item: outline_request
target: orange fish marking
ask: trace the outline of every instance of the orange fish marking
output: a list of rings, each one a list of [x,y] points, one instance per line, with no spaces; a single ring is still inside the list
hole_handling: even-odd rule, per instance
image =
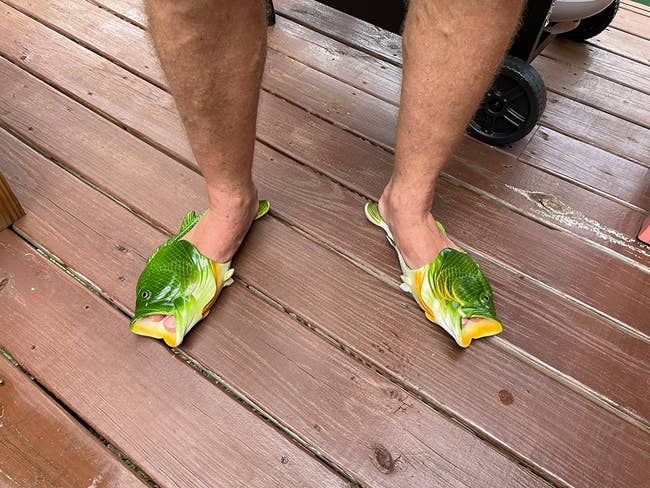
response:
[[[422,288],[424,277],[426,271],[423,269],[413,272],[414,282],[414,290],[419,304],[424,311],[426,316],[430,321],[435,322],[435,315],[426,303],[422,297]]]

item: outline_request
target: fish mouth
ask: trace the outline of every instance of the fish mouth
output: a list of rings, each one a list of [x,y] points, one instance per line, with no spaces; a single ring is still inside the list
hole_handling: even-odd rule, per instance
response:
[[[460,331],[460,335],[457,339],[457,341],[460,346],[465,348],[469,346],[472,340],[495,335],[502,331],[502,323],[494,317],[484,316],[473,316],[471,317],[461,318]]]
[[[130,325],[131,331],[138,335],[159,339],[163,339],[166,344],[171,347],[175,347],[179,345],[182,340],[182,336],[179,330],[176,326],[176,318],[175,313],[171,314],[151,313],[136,316],[131,320]]]

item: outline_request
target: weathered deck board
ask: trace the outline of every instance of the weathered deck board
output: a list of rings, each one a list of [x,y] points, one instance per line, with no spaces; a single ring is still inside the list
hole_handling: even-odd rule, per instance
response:
[[[327,157],[320,159],[326,160],[330,160],[334,161],[334,165],[341,168],[348,168],[344,171],[349,171],[356,164],[359,172],[360,180],[362,180],[361,185],[366,184],[366,193],[368,192],[367,183],[368,178],[364,176],[363,172],[366,171],[365,169],[360,167],[358,163],[353,160],[358,159],[360,161],[365,161],[369,159],[377,159],[374,157],[362,157],[356,158],[357,154],[352,154],[349,161],[344,160],[341,165],[337,160],[341,159],[340,154],[334,153]],[[373,188],[380,188],[379,186],[382,179],[381,174],[379,174],[372,178],[372,182]],[[302,159],[316,159],[318,155],[317,153],[312,153],[311,155],[307,155]],[[297,127],[302,127],[308,125],[303,122],[305,121],[298,121],[292,125],[294,125]],[[351,139],[346,143],[341,146],[350,147],[354,147],[353,139]],[[354,246],[348,245],[346,251],[349,252],[354,252]],[[386,166],[382,170],[387,178],[387,173],[388,167]],[[277,115],[273,119],[276,125],[273,127],[277,127],[278,119]],[[330,138],[335,137],[330,134],[325,134],[325,138]],[[388,160],[384,156],[385,164],[387,165],[389,164]],[[300,220],[294,219],[293,221],[300,225]],[[171,133],[170,137],[172,140],[175,136]],[[500,163],[495,161],[495,165],[499,165]],[[282,129],[279,133],[285,133]],[[315,139],[316,141],[323,142],[316,138]],[[152,98],[156,99],[156,96],[152,96]],[[150,158],[147,156],[142,156],[145,158]],[[352,150],[350,149],[345,151],[348,152]],[[270,129],[267,133],[271,133]],[[178,139],[178,135],[176,135],[176,139]],[[326,147],[325,144],[321,147]],[[348,173],[347,177],[351,176]],[[472,228],[471,225],[468,230]],[[371,190],[371,193],[375,190]],[[319,169],[323,169],[322,167]]]
[[[643,377],[643,367],[630,369],[623,365],[638,365],[647,350],[647,346],[596,319],[591,315],[579,312],[547,292],[543,292],[523,283],[510,273],[504,273],[492,265],[490,274],[499,297],[503,296],[508,309],[514,307],[511,315],[506,315],[505,319],[513,324],[512,335],[508,329],[505,335],[519,347],[530,351],[555,368],[575,377],[597,391],[607,391],[615,403],[645,418],[649,416],[644,409],[643,394],[633,386]],[[263,146],[259,146],[256,160],[257,180],[263,194],[272,198],[274,211],[358,260],[367,263],[375,272],[394,277],[399,273],[392,254],[377,248],[376,236],[367,233],[367,226],[360,211],[363,201],[333,184],[324,184],[316,175]],[[538,318],[525,319],[526,309],[521,309],[516,300],[508,299],[508,292],[500,292],[501,287],[508,289],[524,288],[531,296],[542,292],[549,309],[557,310],[558,319],[549,320],[549,326],[540,337],[540,328],[534,325]],[[323,158],[337,167],[354,169],[354,161],[366,161],[363,152],[352,150],[354,142],[350,139],[341,145],[350,161],[342,160],[339,149],[322,153]],[[188,208],[206,204],[197,189],[200,185],[200,179],[188,171],[184,179],[191,181],[192,193],[182,196]],[[585,358],[577,362],[575,356],[544,349],[544,339],[564,345],[571,351],[581,351]],[[157,164],[152,152],[132,152],[131,160],[148,161],[153,173],[164,171],[164,165]],[[576,339],[562,323],[581,323],[580,346],[573,343]],[[114,163],[101,152],[93,151],[94,159],[115,167]],[[379,191],[381,178],[370,178],[370,191],[375,194]],[[63,154],[57,147],[56,157],[64,162],[75,159],[74,153]],[[604,350],[609,352],[603,355],[601,347],[595,345],[609,335],[611,343]],[[323,209],[323,214],[317,219],[312,218],[314,204]],[[185,207],[171,214],[171,219],[180,219]],[[592,367],[597,358],[605,363],[596,368]],[[75,165],[74,171],[83,172],[84,168]],[[83,121],[79,127],[93,124]],[[387,162],[380,167],[389,170]],[[171,198],[167,205],[175,207]],[[393,263],[387,270],[385,262]],[[74,120],[66,118],[73,127]],[[127,179],[130,173],[121,172]],[[287,181],[294,182],[287,189]],[[123,141],[122,147],[130,145]],[[354,222],[354,227],[345,223]],[[110,247],[107,252],[116,252]],[[313,188],[320,189],[315,194]]]
[[[630,227],[636,227],[642,218],[642,214],[637,214],[636,218],[630,219],[621,220],[617,219],[613,222],[630,222]],[[480,186],[482,182],[482,184],[487,187],[488,191],[490,186],[492,186],[492,182],[487,180],[484,178],[476,178],[472,184]],[[506,196],[506,198],[519,198],[520,201],[524,200],[523,198],[515,197],[510,190],[502,190],[501,196]],[[172,138],[170,139],[166,138],[162,138],[162,140],[170,140],[173,142],[178,142],[179,146],[185,145],[186,148],[187,148],[186,144],[184,140],[176,140],[179,138]],[[126,32],[130,32],[129,28],[132,29],[138,30],[137,28],[132,28],[134,27],[127,24],[123,24],[125,25]],[[167,95],[167,98],[163,105],[167,105],[171,104],[171,100]],[[532,202],[528,202],[529,208],[537,206],[536,203]],[[632,244],[628,243],[627,245],[632,246],[632,249],[636,245],[632,239],[630,239]],[[141,64],[145,64],[145,62],[154,62],[152,53],[150,61],[141,62]],[[136,117],[131,116],[127,117],[127,120],[137,118],[137,110],[136,113]],[[294,78],[295,84],[301,83],[299,79]],[[95,103],[93,99],[86,97],[90,103]],[[285,84],[286,90],[291,90],[286,82]],[[641,254],[641,259],[647,258],[647,256]],[[305,87],[305,91],[310,91],[310,87]],[[171,126],[178,125],[178,121],[176,120],[176,124],[172,123]],[[269,68],[271,72],[275,69],[272,66]],[[634,231],[630,232],[630,236],[634,236]],[[155,100],[160,96],[159,94],[154,97]],[[85,93],[80,92],[81,96],[85,96]],[[624,248],[624,252],[628,252],[626,251],[630,248]],[[505,184],[510,184],[512,187],[512,181]],[[286,78],[286,73],[285,75],[279,78]],[[537,180],[537,178],[531,178],[531,180]],[[644,167],[639,169],[645,171]],[[533,188],[536,190],[540,190],[540,188]],[[128,36],[122,36],[123,38],[126,37],[128,40]],[[186,153],[189,152],[189,149],[186,149]],[[609,241],[605,241],[606,244],[609,244]],[[264,123],[260,124],[263,128]],[[274,88],[277,88],[277,85],[274,85]],[[569,194],[572,192],[563,192]],[[639,255],[639,253],[637,250],[636,254]],[[287,150],[286,146],[283,150]],[[273,117],[274,120],[278,117]],[[273,127],[270,131],[271,132],[273,131]],[[576,209],[579,210],[580,206]],[[487,182],[490,185],[486,185]],[[562,222],[561,218],[559,222]],[[288,143],[291,144],[291,142]],[[562,198],[562,196],[559,197]],[[637,222],[637,224],[634,223]]]
[[[605,150],[611,153],[637,162],[650,168],[650,130],[597,109],[585,105],[557,94],[550,91],[547,95],[547,107],[541,119],[543,125]]]
[[[598,192],[609,195],[622,202],[628,203],[647,212],[650,208],[650,168],[642,166],[593,146],[548,128],[541,128],[531,139],[519,157],[523,161],[528,162],[553,174],[561,175]]]
[[[613,81],[593,74],[587,71],[569,68],[563,63],[540,55],[532,63],[544,79],[547,89],[558,92],[568,97],[595,107],[621,118],[650,129],[650,116],[646,108],[650,103],[650,95],[644,92],[620,85]]]
[[[224,292],[212,314],[188,337],[182,348],[205,367],[216,372],[230,384],[313,445],[334,463],[369,486],[402,487],[425,486],[433,473],[443,486],[466,486],[476,481],[486,486],[546,486],[540,480],[469,433],[436,413],[427,406],[328,343],[297,322],[237,284]],[[0,132],[0,161],[10,168],[13,179],[19,183],[30,213],[18,228],[32,240],[47,249],[102,288],[111,299],[133,310],[133,287],[148,255],[166,236],[4,132]],[[380,464],[383,452],[390,452],[393,460]]]
[[[549,102],[546,113],[542,116],[542,123],[547,124],[581,140],[650,166],[650,138],[648,129],[615,117],[593,108],[573,101],[561,95],[549,93]],[[401,64],[401,42],[398,36],[386,31],[379,31],[372,25],[358,21],[349,16],[321,4],[312,4],[307,0],[277,0],[278,12],[313,29],[386,61],[397,65]],[[599,58],[620,66],[622,59],[614,58],[600,49]],[[625,68],[639,74],[645,71],[645,67],[626,67],[635,63],[629,62]],[[644,91],[645,83],[638,88]],[[619,134],[625,134],[622,141]]]
[[[305,125],[303,124],[295,124],[298,125]],[[277,118],[274,119],[277,120]],[[155,98],[154,96],[153,98]]]
[[[611,25],[614,28],[646,39],[650,39],[650,30],[648,24],[647,16],[641,14],[643,13],[633,11],[626,8],[619,8],[619,10]]]
[[[627,2],[624,1],[619,4],[619,8],[622,9],[633,12],[642,16],[650,17],[650,6],[635,1],[631,1]]]
[[[650,65],[650,41],[613,28],[607,28],[602,33],[588,41],[589,43],[643,64]]]
[[[452,411],[480,430],[501,432],[498,438],[508,447],[525,454],[527,461],[543,470],[547,470],[555,477],[559,471],[562,477],[589,479],[593,476],[608,476],[592,466],[599,455],[604,455],[604,451],[598,452],[583,452],[593,449],[595,445],[581,446],[577,449],[574,444],[571,456],[555,452],[539,454],[539,458],[529,459],[527,457],[533,448],[530,443],[535,444],[546,436],[561,436],[556,440],[546,440],[544,445],[564,445],[565,431],[573,429],[580,432],[577,426],[586,421],[591,429],[596,425],[601,425],[604,432],[609,432],[610,428],[616,430],[617,436],[602,434],[607,437],[609,443],[617,443],[617,448],[622,458],[635,458],[644,452],[644,434],[629,424],[597,407],[583,398],[509,356],[490,346],[488,342],[478,343],[472,350],[471,360],[461,367],[461,363],[455,363],[461,353],[449,342],[448,338],[438,331],[431,331],[418,313],[414,313],[412,303],[408,312],[400,305],[406,298],[400,293],[398,299],[393,288],[388,288],[375,279],[355,268],[342,271],[351,266],[346,262],[338,263],[335,255],[312,243],[300,253],[290,253],[297,256],[313,253],[317,256],[325,252],[329,260],[334,259],[336,264],[316,259],[329,269],[340,269],[344,276],[354,276],[371,289],[376,293],[378,288],[384,290],[379,294],[391,297],[385,305],[390,312],[387,316],[382,310],[373,310],[370,316],[364,309],[359,309],[365,302],[358,300],[369,293],[358,292],[352,293],[340,289],[335,293],[341,293],[354,301],[346,305],[345,315],[352,314],[352,318],[342,316],[333,323],[344,328],[354,325],[355,329],[362,325],[365,329],[375,327],[379,324],[383,327],[391,323],[395,326],[406,327],[413,332],[406,336],[409,340],[400,346],[405,349],[398,356],[416,364],[416,369],[401,359],[395,364],[391,363],[388,367],[397,367],[399,376],[404,375],[414,388],[422,388],[421,382],[427,381],[427,386],[422,389],[437,402],[442,401],[444,405],[454,406]],[[123,167],[135,168],[133,161],[149,161],[149,165],[140,171],[138,178],[146,178],[149,171],[153,174],[162,172],[156,161],[165,158],[161,155],[156,156],[155,151],[145,144],[136,144],[131,136],[116,128],[114,133],[107,127],[113,127],[105,121],[99,129],[100,120],[96,116],[87,119],[82,115],[88,112],[72,102],[64,102],[68,109],[74,107],[74,116],[65,115],[72,113],[65,108],[61,111],[56,110],[56,104],[51,96],[47,101],[48,112],[61,125],[65,119],[66,131],[75,126],[79,129],[70,132],[77,135],[89,132],[103,133],[107,140],[120,141],[118,147],[133,150],[137,147],[137,151],[128,156],[123,152],[119,155],[120,159],[126,158],[129,163]],[[101,171],[110,173],[112,181],[102,180],[102,182],[110,183],[112,192],[121,198],[125,198],[134,209],[142,206],[136,203],[147,190],[134,185],[124,186],[119,175],[120,165],[114,158],[114,149],[93,145],[83,146],[82,141],[70,139],[63,144],[68,154],[62,154],[57,150],[57,159],[68,164],[78,159],[74,154],[93,154],[91,165],[96,169],[90,168],[99,177]],[[200,207],[197,203],[202,202],[204,197],[198,194],[201,184],[190,184],[196,174],[189,172],[178,183],[171,179],[160,185],[156,184],[156,188],[167,189],[158,195],[158,202],[147,207],[147,212],[155,214],[154,220],[165,223],[167,228],[175,227],[185,209],[175,207],[173,201],[178,199],[175,195],[182,195],[187,207]],[[486,413],[478,405],[486,405],[495,401],[495,395],[498,391],[492,385],[504,384],[516,397],[521,396],[516,408],[511,410],[512,418],[504,416],[502,412],[487,419],[482,418]],[[380,365],[386,365],[385,353],[379,353],[376,345],[394,340],[386,336],[375,341],[375,347],[365,342],[370,331],[360,334],[356,331],[349,337],[357,341],[363,341],[363,353],[369,355]],[[61,135],[51,135],[51,141],[44,140],[41,130],[36,125],[32,125],[33,130],[29,131],[25,126],[18,128],[23,134],[36,141],[39,145],[48,147],[47,151],[52,150],[52,143],[60,144]],[[474,380],[476,385],[467,389],[449,388],[460,375],[467,381],[479,372],[483,374],[499,374],[494,379]],[[264,290],[273,297],[277,297],[277,293],[296,293],[291,288],[293,284],[285,283],[283,278],[281,287],[286,289],[280,290],[277,283],[270,288],[264,285]],[[434,375],[430,375],[430,355],[439,352],[441,347],[447,352],[436,360],[448,369],[443,375],[438,363]],[[318,296],[322,291],[317,286],[312,285],[301,291],[304,296]],[[544,432],[540,434],[541,438],[529,438],[531,421],[540,427]],[[303,310],[304,304],[294,308],[292,304],[294,298],[290,298],[287,305],[301,314],[312,315],[314,310]],[[260,271],[241,273],[245,280],[254,280]],[[626,475],[632,477],[629,481],[630,485],[637,483],[636,477],[638,473],[631,472]],[[489,371],[489,364],[500,364],[500,371]],[[340,287],[340,279],[334,279],[328,287]],[[315,322],[322,327],[329,326],[329,319],[324,324],[321,317]],[[168,194],[172,199],[168,203],[160,200],[160,196]],[[531,383],[535,384],[535,394],[526,391]],[[84,173],[84,167],[88,162],[84,161],[83,166],[74,168],[77,172]],[[277,229],[289,231],[286,227],[279,224],[273,224]],[[574,464],[584,465],[584,470],[576,471]],[[429,351],[418,352],[419,345],[424,345]],[[269,231],[269,242],[278,231]],[[274,267],[271,263],[280,261],[266,261],[265,267]],[[107,154],[98,158],[97,149]],[[127,177],[133,179],[135,175],[131,169]],[[19,83],[14,83],[13,86],[23,86],[26,80]],[[625,436],[618,436],[621,430],[629,433]],[[484,390],[475,390],[477,385],[483,385]],[[349,335],[352,331],[336,331],[339,335],[344,332]],[[525,408],[526,414],[518,412],[519,408]],[[327,193],[326,200],[331,201],[332,195]],[[475,361],[483,361],[485,366],[480,366]],[[575,461],[573,456],[578,456],[583,461]],[[480,400],[475,396],[480,393],[484,397]],[[572,427],[559,428],[566,423]],[[360,313],[363,314],[363,321],[359,322]],[[356,344],[352,348],[357,349],[362,345]],[[568,465],[563,463],[570,463],[572,468],[568,471]],[[378,330],[373,330],[373,335],[381,332]],[[442,392],[447,396],[441,401]],[[292,233],[291,239],[299,238]],[[289,295],[280,297],[284,301]],[[566,408],[562,407],[562,402],[566,402]],[[555,466],[556,456],[559,464]],[[350,338],[342,341],[348,343]],[[291,263],[292,267],[299,263]],[[346,285],[354,287],[354,283]],[[332,309],[328,314],[335,313]],[[24,120],[23,124],[30,123]],[[187,186],[180,184],[186,182]],[[356,215],[361,215],[359,210]],[[294,275],[293,280],[299,275]],[[239,260],[237,266],[241,266]],[[399,347],[396,343],[393,347]]]
[[[7,326],[0,329],[0,340],[13,356],[59,398],[64,398],[72,409],[159,483],[177,486],[231,487],[235,486],[284,487],[288,486],[341,487],[349,485],[306,453],[176,358],[159,342],[143,341],[128,330],[126,317],[41,256],[12,233],[0,233],[0,273],[10,280],[0,295],[0,303]]]
[[[4,382],[0,387],[0,486],[46,488],[76,488],[81,486],[110,487],[114,486],[142,488],[146,485],[95,438],[50,398],[23,373],[4,357],[0,357],[0,379]],[[11,231],[5,230],[0,235],[3,236]],[[2,273],[0,280],[8,278]],[[1,281],[3,289],[8,283]],[[7,291],[0,290],[0,296]]]
[[[312,171],[263,144],[257,144],[256,179],[263,194],[273,199],[273,214],[257,225],[236,264],[239,275],[317,329],[474,430],[561,486],[642,486],[649,460],[648,409],[646,381],[648,344],[634,337],[634,323],[627,333],[529,279],[540,279],[582,298],[578,279],[597,279],[594,290],[622,277],[636,300],[645,300],[643,272],[623,262],[645,264],[640,245],[607,242],[608,251],[593,233],[573,230],[546,213],[564,202],[632,236],[642,212],[582,188],[469,140],[460,147],[437,196],[436,208],[461,244],[478,245],[479,261],[491,278],[506,330],[499,338],[481,341],[462,353],[439,329],[430,329],[413,303],[395,289],[397,270],[394,257],[377,231],[366,223],[360,210],[365,197],[376,198],[390,171],[390,154],[323,120],[344,126],[352,117],[357,134],[365,134],[363,117],[345,113],[350,103],[360,111],[369,104],[328,98],[317,91],[368,91],[367,102],[383,78],[385,106],[395,106],[396,70],[388,70],[350,90],[356,75],[381,70],[369,57],[347,47],[337,52],[337,43],[281,18],[270,39],[272,51],[264,87],[274,93],[279,86],[292,105],[264,92],[258,138],[317,171]],[[27,198],[30,213],[18,228],[100,286],[108,296],[123,304],[132,300],[133,283],[147,253],[163,235],[83,182],[85,178],[162,227],[174,230],[186,208],[204,206],[201,177],[123,131],[119,125],[196,169],[168,94],[16,12],[0,20],[13,34],[0,40],[0,53],[91,108],[94,113],[67,99],[3,60],[0,64],[14,90],[0,90],[2,124],[58,162],[51,163],[8,134],[0,131],[0,152],[10,158],[10,176]],[[422,486],[435,475],[451,485],[472,484],[472,471],[460,467],[473,458],[483,484],[528,486],[539,481],[405,393],[364,367],[239,285],[226,291],[217,311],[189,337],[184,348],[224,377],[333,462],[371,486]],[[553,162],[558,146],[596,157],[605,172],[613,161],[615,180],[599,175],[601,187],[643,200],[648,191],[623,180],[626,168],[644,168],[570,139],[575,138],[648,166],[648,129],[550,92],[555,111],[555,132],[541,128],[509,152]],[[106,56],[164,88],[164,80],[141,29],[87,3],[15,0],[57,29]],[[618,89],[616,71],[631,91],[643,90],[644,65],[590,45],[599,60],[588,69],[601,89]],[[137,0],[94,0],[127,17],[143,16]],[[309,69],[310,52],[320,43],[332,50],[336,62]],[[567,268],[564,261],[585,274],[571,282],[557,280],[543,265]],[[315,263],[319,277],[283,257],[283,252]],[[563,228],[592,243],[544,228],[530,218]],[[587,117],[610,124],[602,132],[579,119]],[[283,77],[302,84],[302,92],[289,93]],[[561,254],[559,258],[535,245],[536,237]],[[149,181],[164,194],[156,200],[147,195]],[[602,314],[602,294],[587,302]],[[302,30],[297,37],[284,37],[282,28]],[[369,311],[364,296],[372,296],[378,307]],[[627,317],[645,318],[641,305]],[[80,180],[60,169],[60,163],[80,175]],[[630,121],[646,115],[640,104]],[[325,247],[330,247],[352,259],[360,268]],[[619,253],[615,265],[603,251]],[[499,259],[516,268],[509,271],[498,266]],[[68,195],[54,184],[67,181]],[[524,242],[509,236],[516,227]],[[598,270],[604,259],[613,270]],[[92,206],[73,200],[81,194]],[[589,187],[579,176],[570,182]],[[318,70],[344,81],[332,82]],[[579,56],[565,65],[579,67]],[[566,120],[576,118],[577,133]],[[347,56],[367,61],[345,63]],[[608,314],[614,303],[603,301]],[[297,235],[292,226],[315,241]],[[359,74],[359,66],[375,66]],[[34,105],[46,110],[33,115]],[[499,225],[487,228],[485,219]]]
[[[646,93],[650,93],[650,67],[640,63],[633,62],[628,59],[586,43],[581,43],[556,37],[543,51],[545,57],[552,58],[567,64],[575,69],[586,70],[593,74],[601,76],[615,82]]]

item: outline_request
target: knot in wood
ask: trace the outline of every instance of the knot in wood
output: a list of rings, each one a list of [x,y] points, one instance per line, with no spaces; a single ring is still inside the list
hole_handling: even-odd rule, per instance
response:
[[[382,473],[387,474],[394,472],[395,468],[395,461],[393,458],[391,453],[384,446],[379,446],[374,448],[373,452],[376,463],[378,468]]]

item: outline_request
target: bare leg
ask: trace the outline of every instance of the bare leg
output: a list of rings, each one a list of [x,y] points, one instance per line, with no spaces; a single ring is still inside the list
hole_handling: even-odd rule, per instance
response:
[[[394,172],[380,200],[380,212],[390,227],[401,253],[412,268],[417,268],[431,261],[443,247],[457,247],[440,233],[430,212],[432,204],[436,179],[474,113],[505,53],[520,17],[522,0],[498,0],[487,2],[480,0],[464,0],[460,2],[452,0],[411,0],[403,37],[404,67],[400,111],[397,130]]]
[[[258,99],[266,48],[265,8],[263,0],[147,0],[147,10],[154,42],[185,127],[193,152],[206,180],[209,205],[208,213],[186,237],[205,255],[219,262],[228,261],[236,251],[249,228],[257,208],[257,193],[251,177]]]

